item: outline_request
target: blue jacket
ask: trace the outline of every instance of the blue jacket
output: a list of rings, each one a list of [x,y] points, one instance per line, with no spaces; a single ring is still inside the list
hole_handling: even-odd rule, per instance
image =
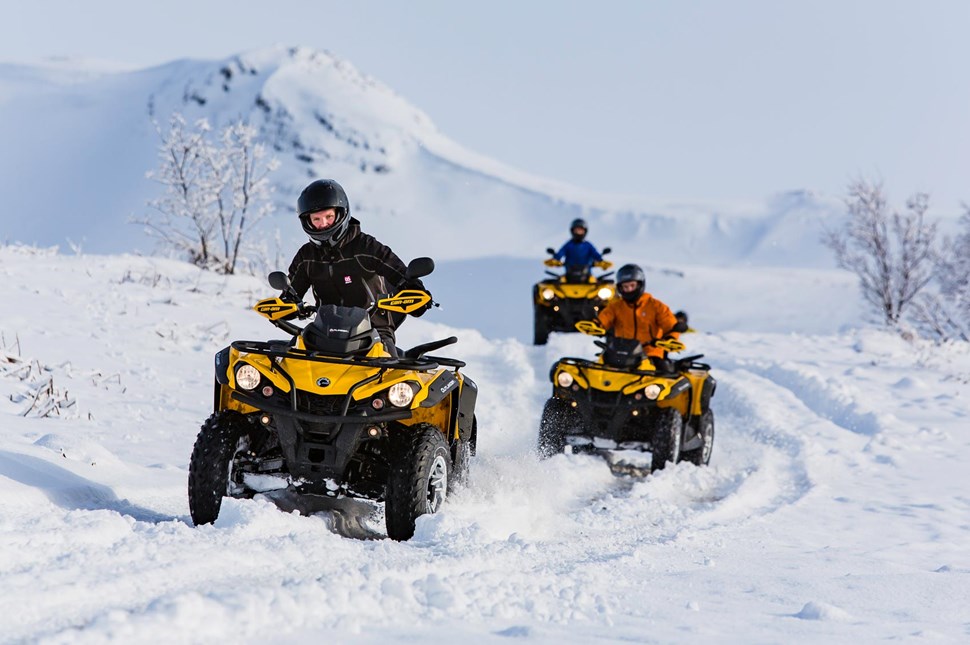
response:
[[[563,261],[563,264],[568,267],[577,266],[590,267],[595,262],[602,260],[602,256],[589,241],[584,241],[577,243],[570,240],[565,243],[555,255],[555,259]]]

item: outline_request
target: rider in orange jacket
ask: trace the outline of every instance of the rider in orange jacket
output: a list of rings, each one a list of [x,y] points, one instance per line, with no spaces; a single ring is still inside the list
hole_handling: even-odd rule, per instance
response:
[[[652,358],[665,359],[665,350],[651,345],[653,341],[667,337],[678,338],[680,333],[687,326],[678,321],[671,309],[663,302],[644,292],[645,274],[638,265],[628,264],[620,268],[616,275],[617,291],[620,298],[615,298],[597,315],[600,325],[620,338],[636,339],[643,343],[646,354]]]

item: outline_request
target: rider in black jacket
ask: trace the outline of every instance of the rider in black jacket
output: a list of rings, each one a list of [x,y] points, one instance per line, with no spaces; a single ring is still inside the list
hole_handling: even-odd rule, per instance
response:
[[[297,207],[300,221],[311,241],[299,248],[289,268],[289,278],[297,296],[301,299],[311,288],[317,305],[328,304],[368,308],[379,294],[391,293],[402,287],[424,289],[419,279],[405,280],[406,266],[391,249],[362,231],[358,219],[350,217],[350,206],[344,189],[334,180],[324,179],[313,182],[304,189],[299,198]],[[396,354],[394,331],[403,320],[403,316],[375,308],[370,315],[372,326],[378,331],[386,348],[392,355]],[[423,309],[411,315],[422,315]]]

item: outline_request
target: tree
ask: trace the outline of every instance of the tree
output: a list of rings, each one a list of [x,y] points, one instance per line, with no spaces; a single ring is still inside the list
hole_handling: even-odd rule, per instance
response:
[[[839,266],[855,273],[859,277],[863,298],[878,311],[887,325],[895,325],[900,322],[902,314],[933,278],[936,229],[936,223],[928,223],[924,217],[929,204],[927,194],[917,193],[906,202],[906,212],[890,211],[882,184],[859,179],[850,183],[845,201],[849,217],[842,229],[825,232],[822,241],[834,251]]]
[[[168,130],[164,132],[155,124],[161,140],[159,148],[159,167],[146,175],[165,187],[162,196],[147,202],[156,215],[134,220],[143,225],[166,246],[198,266],[228,274],[235,273],[246,253],[256,249],[246,240],[256,224],[272,211],[271,195],[274,189],[267,176],[280,165],[275,159],[268,159],[265,147],[257,141],[257,129],[244,122],[236,121],[224,127],[214,139],[209,124],[203,119],[191,130],[180,113],[171,116]]]
[[[920,297],[916,303],[914,317],[922,329],[941,340],[959,339],[970,342],[970,205],[963,204],[964,213],[961,219],[962,232],[952,239],[945,239],[940,251],[936,254],[934,272],[934,290]]]

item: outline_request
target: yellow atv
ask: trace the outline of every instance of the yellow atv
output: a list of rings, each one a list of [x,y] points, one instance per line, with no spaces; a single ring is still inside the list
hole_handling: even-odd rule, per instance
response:
[[[543,458],[565,451],[599,454],[606,457],[614,472],[639,475],[662,468],[669,462],[688,461],[697,465],[709,464],[714,440],[714,414],[709,404],[717,385],[708,365],[697,361],[702,354],[672,361],[665,359],[656,367],[637,340],[606,336],[594,343],[603,350],[595,361],[578,358],[562,358],[553,365],[550,374],[553,385],[553,395],[545,404],[540,423],[538,453]],[[629,451],[652,453],[649,470],[623,462],[629,457]],[[654,341],[655,345],[671,352],[683,351],[684,344],[674,338]],[[593,322],[578,323],[579,331],[601,337],[606,332]]]
[[[318,310],[296,302],[285,274],[276,271],[269,276],[270,285],[284,292],[283,296],[259,301],[253,309],[293,337],[290,341],[236,341],[215,356],[214,413],[204,422],[191,455],[188,484],[190,510],[194,524],[212,523],[218,516],[223,497],[246,498],[275,491],[313,496],[360,498],[384,502],[387,534],[395,541],[412,537],[417,516],[438,512],[452,486],[466,482],[470,457],[474,455],[477,438],[475,411],[477,385],[460,371],[465,362],[427,354],[458,341],[453,337],[418,346],[392,357],[371,325],[368,309],[322,305]],[[376,301],[373,307],[407,315],[432,303],[428,292],[410,289]],[[434,271],[431,258],[417,258],[407,268],[407,279],[419,278]],[[303,328],[289,321],[313,316],[313,320]]]
[[[534,321],[534,345],[543,345],[547,343],[549,334],[554,331],[561,332],[576,332],[576,322],[593,319],[615,294],[615,286],[610,272],[594,276],[590,267],[565,267],[562,273],[546,270],[550,278],[537,283],[533,289]],[[551,257],[544,261],[545,266],[552,268],[563,267],[562,262]],[[595,267],[604,271],[612,267],[612,263],[604,260],[595,263]],[[606,247],[601,254],[606,255],[612,251]],[[555,250],[548,247],[547,252],[554,256]]]

